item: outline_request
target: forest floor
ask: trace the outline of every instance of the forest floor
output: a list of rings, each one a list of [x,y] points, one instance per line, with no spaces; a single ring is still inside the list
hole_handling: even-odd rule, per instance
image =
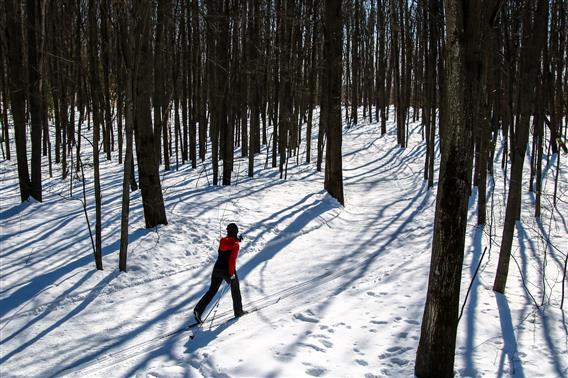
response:
[[[211,163],[192,169],[187,164],[161,175],[169,225],[145,230],[139,190],[132,196],[128,273],[118,273],[122,168],[116,161],[102,163],[103,231],[104,271],[95,271],[92,246],[82,205],[81,181],[61,181],[59,171],[44,181],[44,201],[20,203],[15,160],[0,162],[0,239],[1,243],[0,334],[0,376],[5,377],[97,376],[104,377],[247,377],[251,376],[412,377],[427,287],[437,186],[429,190],[423,176],[425,149],[418,124],[411,124],[408,148],[397,147],[392,116],[387,134],[381,137],[379,125],[363,121],[343,132],[345,209],[323,190],[323,174],[305,162],[305,145],[300,149],[299,166],[292,156],[285,181],[280,179],[276,168],[264,168],[266,152],[257,156],[255,178],[246,177],[247,158],[236,158],[232,186],[211,186]],[[455,367],[456,376],[568,377],[568,327],[565,312],[561,311],[563,269],[568,243],[568,170],[560,171],[557,209],[551,205],[557,159],[545,162],[542,218],[534,219],[534,197],[524,182],[522,221],[517,224],[505,296],[492,291],[505,211],[505,178],[501,169],[502,147],[500,143],[495,158],[495,177],[489,181],[488,225],[476,227],[476,190],[470,200],[460,305],[472,285],[458,328]],[[232,320],[232,301],[224,283],[219,293],[220,298],[201,329],[186,331],[185,326],[193,321],[192,309],[207,287],[219,240],[227,223],[236,222],[244,235],[237,266],[245,309],[260,308],[237,320]],[[86,164],[88,217],[94,233],[93,170]],[[525,178],[530,177],[526,160]]]

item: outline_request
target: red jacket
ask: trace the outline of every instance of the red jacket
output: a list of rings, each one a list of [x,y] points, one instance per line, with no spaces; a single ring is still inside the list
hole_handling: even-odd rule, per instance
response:
[[[238,239],[230,236],[226,236],[220,240],[218,252],[219,253],[217,261],[213,269],[221,270],[227,273],[229,277],[235,273],[236,267],[236,262],[239,250],[239,243]]]

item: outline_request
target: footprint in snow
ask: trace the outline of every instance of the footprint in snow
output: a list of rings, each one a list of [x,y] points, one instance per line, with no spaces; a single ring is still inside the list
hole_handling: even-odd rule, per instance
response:
[[[300,313],[297,313],[293,315],[294,317],[295,318],[301,321],[303,321],[313,323],[317,323],[320,321],[314,317]]]
[[[329,348],[333,347],[333,343],[327,340],[323,339],[319,339],[319,342],[325,346],[325,347]]]
[[[298,343],[298,346],[309,348],[314,350],[318,352],[326,352],[326,350],[320,347],[313,344],[305,343]]]
[[[379,355],[379,359],[383,360],[384,359],[388,359],[394,356],[400,355],[413,349],[414,348],[406,347],[394,346],[387,349],[386,353]],[[405,360],[399,358],[395,357],[390,361],[396,364],[401,366],[407,364],[408,362],[409,361]],[[398,363],[402,361],[407,361],[403,363]]]
[[[276,352],[274,358],[280,361],[285,362],[290,362],[297,356],[293,353],[287,353],[281,354],[280,352]]]
[[[311,375],[309,376],[319,377],[325,374],[326,370],[326,369],[319,367],[314,367],[307,370],[306,369],[306,374]]]
[[[395,357],[391,359],[391,362],[395,364],[400,366],[404,366],[408,364],[409,362],[409,361],[405,359],[402,359]]]
[[[384,325],[388,323],[387,321],[383,321],[371,320],[370,324],[371,323],[377,325]]]

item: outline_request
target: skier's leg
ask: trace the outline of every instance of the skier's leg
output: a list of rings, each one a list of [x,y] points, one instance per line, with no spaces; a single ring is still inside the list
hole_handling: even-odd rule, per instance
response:
[[[231,280],[230,287],[231,285],[231,293],[233,301],[233,302],[234,315],[237,317],[241,315],[242,315],[243,311],[242,306],[242,300],[240,290],[239,281],[237,276],[235,272],[235,279]]]
[[[202,314],[207,306],[213,298],[217,292],[224,278],[218,276],[214,271],[211,276],[211,282],[210,286],[208,290],[200,300],[196,306],[195,311]]]

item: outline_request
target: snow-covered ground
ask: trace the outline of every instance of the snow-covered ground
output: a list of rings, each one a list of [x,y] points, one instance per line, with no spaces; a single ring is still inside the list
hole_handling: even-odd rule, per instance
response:
[[[20,202],[14,161],[1,161],[0,209],[1,273],[0,308],[0,376],[5,377],[95,376],[106,377],[281,377],[316,376],[339,377],[412,377],[428,280],[436,187],[429,190],[423,179],[424,149],[419,124],[411,124],[410,144],[405,150],[398,147],[392,116],[388,134],[381,137],[378,125],[364,122],[344,132],[345,209],[323,191],[323,175],[315,170],[314,165],[289,163],[288,180],[281,180],[276,169],[264,169],[265,153],[258,155],[255,179],[246,177],[247,158],[237,158],[231,187],[210,186],[211,164],[162,173],[169,226],[145,230],[139,191],[133,194],[130,228],[129,273],[118,273],[118,259],[122,168],[115,161],[102,163],[104,271],[95,271],[92,247],[81,202],[82,196],[80,181],[61,181],[59,177],[45,180],[44,203]],[[568,174],[561,170],[557,210],[550,204],[557,164],[552,159],[545,167],[542,219],[534,219],[534,199],[525,184],[522,222],[517,226],[506,296],[492,292],[504,216],[504,178],[498,162],[495,166],[496,178],[490,185],[489,223],[485,228],[476,228],[476,192],[472,193],[462,284],[462,303],[476,269],[480,266],[459,324],[455,368],[457,376],[568,377],[568,328],[565,314],[559,309],[562,293],[562,271],[568,246]],[[184,326],[193,321],[192,309],[207,287],[219,240],[227,223],[236,221],[244,236],[237,265],[245,308],[259,310],[233,321],[231,295],[222,285],[219,301],[193,339]],[[94,210],[91,168],[87,168],[87,195],[89,219],[94,230]],[[495,161],[500,162],[502,151],[500,147]],[[302,145],[300,161],[305,159]]]

